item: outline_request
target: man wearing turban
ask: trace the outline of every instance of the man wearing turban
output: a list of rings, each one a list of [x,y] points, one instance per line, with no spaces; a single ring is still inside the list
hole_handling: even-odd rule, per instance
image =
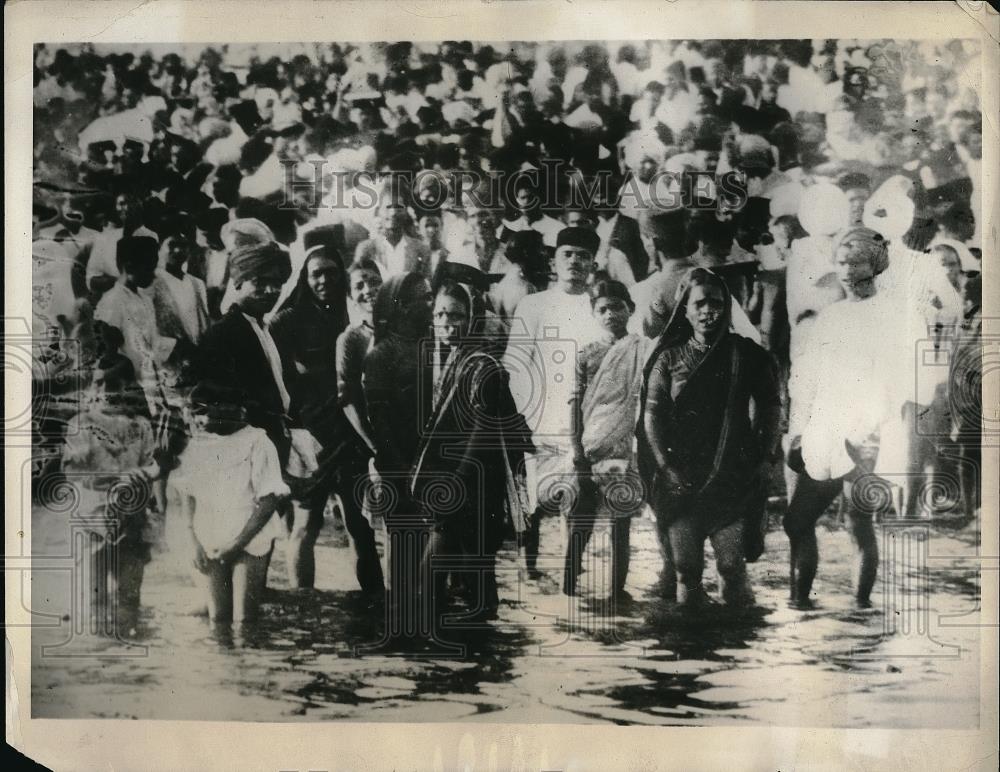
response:
[[[247,395],[245,409],[248,423],[264,429],[278,450],[283,465],[287,462],[290,446],[288,419],[290,387],[295,376],[294,366],[283,361],[263,321],[265,315],[273,309],[281,289],[291,273],[290,257],[275,241],[248,243],[235,247],[230,253],[228,267],[232,304],[222,319],[207,331],[199,350],[200,374],[203,379],[242,389]]]
[[[812,607],[812,584],[819,564],[815,529],[816,521],[843,490],[847,504],[847,522],[859,555],[855,601],[859,607],[868,607],[878,565],[878,553],[871,502],[878,498],[852,488],[871,484],[871,475],[896,471],[885,466],[886,430],[901,409],[899,390],[893,382],[901,377],[900,363],[906,351],[898,336],[886,331],[886,324],[897,311],[879,291],[878,275],[888,263],[887,242],[878,232],[860,226],[847,229],[835,240],[834,269],[846,297],[821,309],[809,334],[809,346],[804,349],[790,379],[792,441],[787,464],[796,474],[789,488],[789,505],[783,524],[791,543],[791,604],[797,608]]]

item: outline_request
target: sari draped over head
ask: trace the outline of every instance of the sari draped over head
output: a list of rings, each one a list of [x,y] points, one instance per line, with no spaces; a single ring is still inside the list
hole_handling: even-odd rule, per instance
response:
[[[534,451],[530,429],[517,409],[510,391],[508,375],[498,358],[490,351],[489,340],[474,334],[479,325],[474,312],[462,337],[449,354],[440,377],[429,419],[421,435],[409,482],[410,493],[422,506],[437,527],[459,527],[464,540],[479,538],[486,549],[495,550],[502,539],[504,518],[510,516],[517,530],[523,530],[527,511],[527,496],[522,473],[524,454]],[[472,295],[465,289],[470,308],[477,308]]]
[[[691,285],[685,290],[643,371],[637,439],[639,472],[644,480],[653,484],[652,499],[666,518],[697,517],[708,535],[742,518],[748,526],[747,533],[758,536],[746,542],[748,559],[757,559],[763,550],[762,525],[767,492],[758,470],[761,462],[769,459],[777,447],[780,401],[776,366],[771,356],[758,345],[730,330],[731,297],[726,287],[722,319],[703,353],[691,345],[694,333],[685,315]],[[670,379],[672,370],[684,358],[689,365],[686,380],[674,397],[669,386],[660,388],[654,404],[649,390],[653,380]],[[650,409],[662,431],[660,439],[646,436],[644,415]],[[658,469],[651,442],[669,443],[664,451],[669,469]],[[657,483],[673,478],[680,484],[665,486]],[[754,418],[751,422],[749,404],[754,401]]]
[[[299,469],[313,469],[312,483],[321,488],[340,483],[351,484],[358,469],[364,469],[370,455],[344,414],[337,397],[336,340],[348,324],[346,291],[347,281],[340,256],[334,251],[319,245],[309,251],[299,273],[295,287],[271,320],[269,330],[281,354],[294,362],[298,373],[291,396],[290,414],[318,441],[320,449],[303,433],[299,443],[294,442],[297,429],[293,429],[293,454],[299,461]],[[338,268],[342,292],[327,306],[322,305],[308,285],[308,262],[315,253],[321,253],[334,261]],[[289,472],[297,477],[305,475]]]
[[[633,455],[634,424],[639,404],[643,367],[653,341],[643,336],[630,333],[615,343],[606,353],[581,402],[583,430],[582,444],[588,459],[592,462],[613,459],[631,459]]]
[[[377,294],[373,306],[372,323],[374,331],[374,341],[376,345],[391,335],[404,335],[403,326],[404,322],[401,301],[405,294],[414,284],[424,280],[421,274],[414,272],[409,272],[392,276],[385,281]]]
[[[421,337],[427,333],[407,329],[402,300],[415,283],[424,281],[423,276],[415,272],[391,276],[380,288],[373,305],[374,344],[364,361],[364,390],[377,446],[375,464],[384,479],[382,484],[402,487],[402,481],[412,465],[420,435],[429,408],[424,406],[428,393],[421,381],[424,370],[420,364]]]

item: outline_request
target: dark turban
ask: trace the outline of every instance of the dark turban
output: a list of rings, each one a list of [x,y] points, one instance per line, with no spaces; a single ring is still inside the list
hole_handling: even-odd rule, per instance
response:
[[[229,273],[232,283],[237,284],[249,279],[255,279],[264,273],[274,269],[280,270],[282,282],[287,281],[291,274],[291,265],[289,256],[275,241],[258,244],[250,244],[237,247],[229,255]]]

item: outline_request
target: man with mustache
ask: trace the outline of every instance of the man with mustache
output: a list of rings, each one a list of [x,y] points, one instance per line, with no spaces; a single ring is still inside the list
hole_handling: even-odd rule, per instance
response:
[[[543,512],[567,512],[567,477],[572,474],[572,432],[569,403],[575,387],[575,362],[578,349],[598,338],[601,332],[593,318],[587,288],[595,267],[594,257],[600,244],[600,236],[591,228],[565,227],[557,236],[554,263],[557,281],[546,290],[525,296],[518,304],[509,322],[510,335],[503,362],[510,375],[510,388],[516,404],[532,431],[536,453],[528,460],[528,484],[533,512],[520,535],[529,578],[541,578],[537,565],[540,520]]]

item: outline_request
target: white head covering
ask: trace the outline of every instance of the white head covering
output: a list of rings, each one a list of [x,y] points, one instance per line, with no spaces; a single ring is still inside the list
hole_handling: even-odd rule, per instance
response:
[[[845,192],[832,183],[819,183],[804,190],[799,203],[798,216],[803,228],[812,236],[832,236],[848,226],[850,217],[850,204]],[[869,226],[882,232],[877,226]]]

